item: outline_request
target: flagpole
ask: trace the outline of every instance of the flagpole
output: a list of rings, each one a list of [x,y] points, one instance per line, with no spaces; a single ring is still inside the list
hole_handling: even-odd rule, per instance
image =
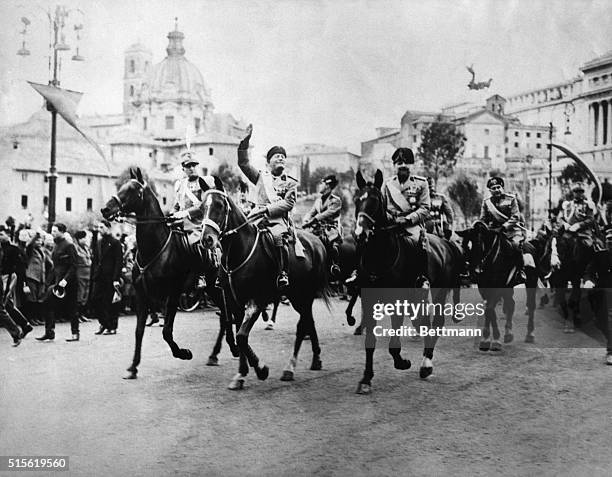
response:
[[[56,140],[57,118],[57,110],[47,100],[47,108],[51,113],[51,134],[50,157],[50,164],[48,177],[49,187],[48,210],[48,219],[47,230],[50,234],[53,225],[56,220],[56,207],[57,185],[56,154]],[[58,64],[58,51],[56,47],[58,40],[58,34],[59,26],[57,21],[53,22],[54,32],[53,65],[53,79],[48,83],[55,87],[59,87],[59,81],[57,76]]]

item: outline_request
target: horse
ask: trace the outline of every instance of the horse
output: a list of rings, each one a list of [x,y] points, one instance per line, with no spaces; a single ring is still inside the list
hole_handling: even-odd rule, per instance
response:
[[[135,213],[137,218],[136,229],[137,254],[135,260],[133,275],[133,283],[136,294],[136,304],[137,324],[135,334],[135,349],[132,362],[124,379],[136,379],[141,358],[141,349],[146,320],[149,311],[156,311],[166,304],[166,313],[163,330],[163,337],[168,344],[174,357],[184,360],[190,360],[193,356],[191,350],[178,347],[173,338],[173,326],[178,304],[179,297],[187,280],[191,277],[193,272],[204,273],[207,278],[207,283],[213,284],[217,271],[211,252],[197,246],[190,245],[185,234],[170,228],[154,193],[143,178],[141,169],[130,169],[130,178],[106,204],[100,211],[106,220],[113,220],[120,215]],[[233,355],[237,355],[237,349],[233,341],[231,326],[227,326],[226,309],[219,293],[213,293],[212,298],[222,311],[220,319],[220,329],[215,347],[208,364],[214,365],[217,360],[216,355],[220,349],[223,334],[227,332],[227,340]],[[216,177],[215,182],[223,186]]]
[[[251,222],[229,196],[219,186],[206,192],[202,200],[203,227],[201,240],[205,247],[213,249],[220,244],[223,251],[221,260],[222,284],[227,294],[232,295],[232,315],[240,318],[240,328],[235,337],[240,351],[239,371],[230,382],[229,389],[234,390],[244,389],[249,366],[253,368],[259,380],[266,380],[269,374],[268,366],[260,364],[259,359],[249,344],[249,334],[261,312],[269,304],[280,298],[276,283],[276,261],[271,233],[261,230]],[[304,247],[304,258],[297,257],[294,250],[289,252],[288,268],[290,284],[283,292],[299,315],[293,353],[281,377],[282,381],[293,381],[299,350],[306,334],[310,336],[313,354],[310,370],[322,370],[321,352],[311,307],[316,296],[322,296],[329,308],[329,291],[326,250],[320,239],[309,232],[296,229],[295,234]]]
[[[376,170],[374,182],[366,182],[360,171],[356,177],[358,189],[355,199],[356,228],[355,233],[360,242],[359,283],[360,287],[381,288],[414,288],[417,278],[422,272],[414,267],[415,257],[419,252],[416,245],[406,240],[396,224],[389,219],[385,199],[381,189],[383,182],[382,171]],[[434,313],[433,323],[427,315],[420,318],[420,324],[428,329],[432,327],[439,329],[444,325],[444,317],[441,311],[445,303],[450,289],[455,290],[458,299],[459,276],[463,260],[461,252],[455,245],[435,235],[427,234],[428,246],[428,271],[434,308],[441,313]],[[371,382],[374,375],[373,361],[376,339],[374,332],[374,318],[370,313],[363,313],[363,326],[366,332],[365,340],[366,360],[364,374],[357,387],[357,394],[371,394]],[[437,332],[435,337],[428,334],[424,337],[424,346],[423,359],[420,369],[420,378],[425,379],[433,373],[433,353],[437,338]],[[389,348],[396,369],[405,370],[411,367],[410,361],[401,357],[401,343],[399,337],[395,336],[390,339]],[[392,328],[398,330],[402,325],[404,316],[392,316]],[[423,299],[427,298],[428,289],[419,289],[417,295]]]
[[[579,310],[581,295],[581,280],[589,263],[593,259],[594,253],[590,247],[580,238],[560,228],[555,235],[553,256],[558,257],[550,277],[550,283],[554,291],[555,300],[560,306],[564,320],[564,333],[573,333],[576,327],[580,326]],[[571,288],[568,302],[567,295],[567,286],[570,282]]]
[[[463,239],[463,247],[472,271],[475,275],[480,294],[485,301],[485,321],[482,333],[483,338],[478,348],[482,351],[501,351],[502,347],[495,308],[500,299],[504,301],[503,310],[506,316],[506,327],[504,340],[507,344],[513,340],[512,327],[512,316],[514,312],[514,288],[509,286],[510,281],[515,269],[515,264],[510,243],[505,238],[502,231],[489,228],[483,221],[476,221],[472,228],[457,232]]]

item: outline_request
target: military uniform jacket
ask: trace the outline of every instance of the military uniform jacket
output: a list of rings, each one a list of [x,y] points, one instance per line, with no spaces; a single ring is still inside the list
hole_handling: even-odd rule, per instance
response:
[[[268,171],[258,170],[249,163],[248,151],[239,149],[238,152],[238,164],[241,170],[254,186],[251,190],[251,196],[250,201],[254,203],[256,207],[265,207],[268,215],[268,222],[272,224],[277,223],[289,224],[289,214],[295,205],[297,197],[297,180],[287,174],[283,173],[278,176],[274,176]]]
[[[193,225],[200,225],[202,218],[200,208],[204,192],[211,188],[215,187],[213,176],[206,176],[202,177],[198,177],[194,180],[190,180],[186,177],[175,182],[175,200],[173,208],[176,211],[188,210],[189,214],[189,221]]]
[[[454,219],[454,214],[452,209],[449,204],[449,202],[445,195],[436,192],[430,193],[431,206],[429,213],[429,220],[438,223],[444,218],[444,229],[450,229]]]
[[[560,215],[560,219],[568,225],[571,226],[575,224],[579,224],[579,235],[591,234],[595,222],[595,218],[597,214],[597,209],[593,202],[587,199],[582,200],[563,201],[562,208]]]
[[[405,216],[412,224],[424,224],[428,217],[431,204],[430,200],[428,183],[425,178],[420,176],[410,175],[404,183],[400,183],[396,175],[384,184],[382,191],[387,203],[387,212],[394,217]]]
[[[480,219],[482,221],[492,228],[498,228],[504,226],[509,229],[513,225],[517,225],[520,221],[521,216],[516,197],[511,194],[503,193],[499,198],[489,197],[483,201],[481,210]]]
[[[341,213],[342,201],[340,197],[330,192],[325,198],[321,196],[316,199],[312,209],[308,212],[304,218],[305,223],[314,219],[316,219],[320,224],[331,226],[338,227]]]

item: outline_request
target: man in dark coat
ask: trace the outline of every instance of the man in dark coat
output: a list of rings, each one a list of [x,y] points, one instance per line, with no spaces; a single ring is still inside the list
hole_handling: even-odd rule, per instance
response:
[[[116,288],[120,288],[120,282],[123,254],[120,242],[112,236],[110,223],[105,220],[101,220],[97,227],[99,233],[97,242],[93,250],[93,262],[92,277],[93,285],[91,301],[95,317],[99,320],[100,328],[95,334],[116,334],[118,323],[117,307],[113,305],[113,298]]]
[[[13,338],[14,346],[18,346],[22,340],[33,328],[21,312],[14,305],[12,298],[13,287],[18,287],[22,290],[26,288],[25,279],[25,260],[22,253],[17,246],[10,243],[10,230],[3,225],[0,225],[0,322],[7,330]],[[7,285],[5,290],[4,283],[4,277],[6,276]]]
[[[77,304],[77,281],[76,277],[77,255],[73,242],[68,237],[66,224],[57,223],[52,226],[51,234],[55,243],[51,257],[53,264],[49,294],[44,304],[48,310],[45,322],[45,334],[41,337],[35,338],[40,341],[51,340],[55,339],[55,326],[56,316],[59,312],[70,321],[72,336],[65,341],[79,341],[79,320],[76,312]]]

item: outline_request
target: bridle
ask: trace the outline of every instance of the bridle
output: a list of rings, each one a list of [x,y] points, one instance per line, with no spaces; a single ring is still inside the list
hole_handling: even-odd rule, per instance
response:
[[[127,218],[132,217],[125,212],[126,203],[122,201],[120,197],[116,194],[111,196],[111,200],[115,201],[119,207],[119,211],[113,215],[112,220],[117,220],[118,217],[122,217]],[[156,217],[140,217],[135,215],[136,224],[143,224],[164,223],[168,222],[168,218],[164,216]],[[148,185],[146,182],[141,182],[136,179],[132,178],[127,182],[131,182],[135,184],[139,187],[138,194],[138,200],[142,201],[144,198],[144,192]]]

